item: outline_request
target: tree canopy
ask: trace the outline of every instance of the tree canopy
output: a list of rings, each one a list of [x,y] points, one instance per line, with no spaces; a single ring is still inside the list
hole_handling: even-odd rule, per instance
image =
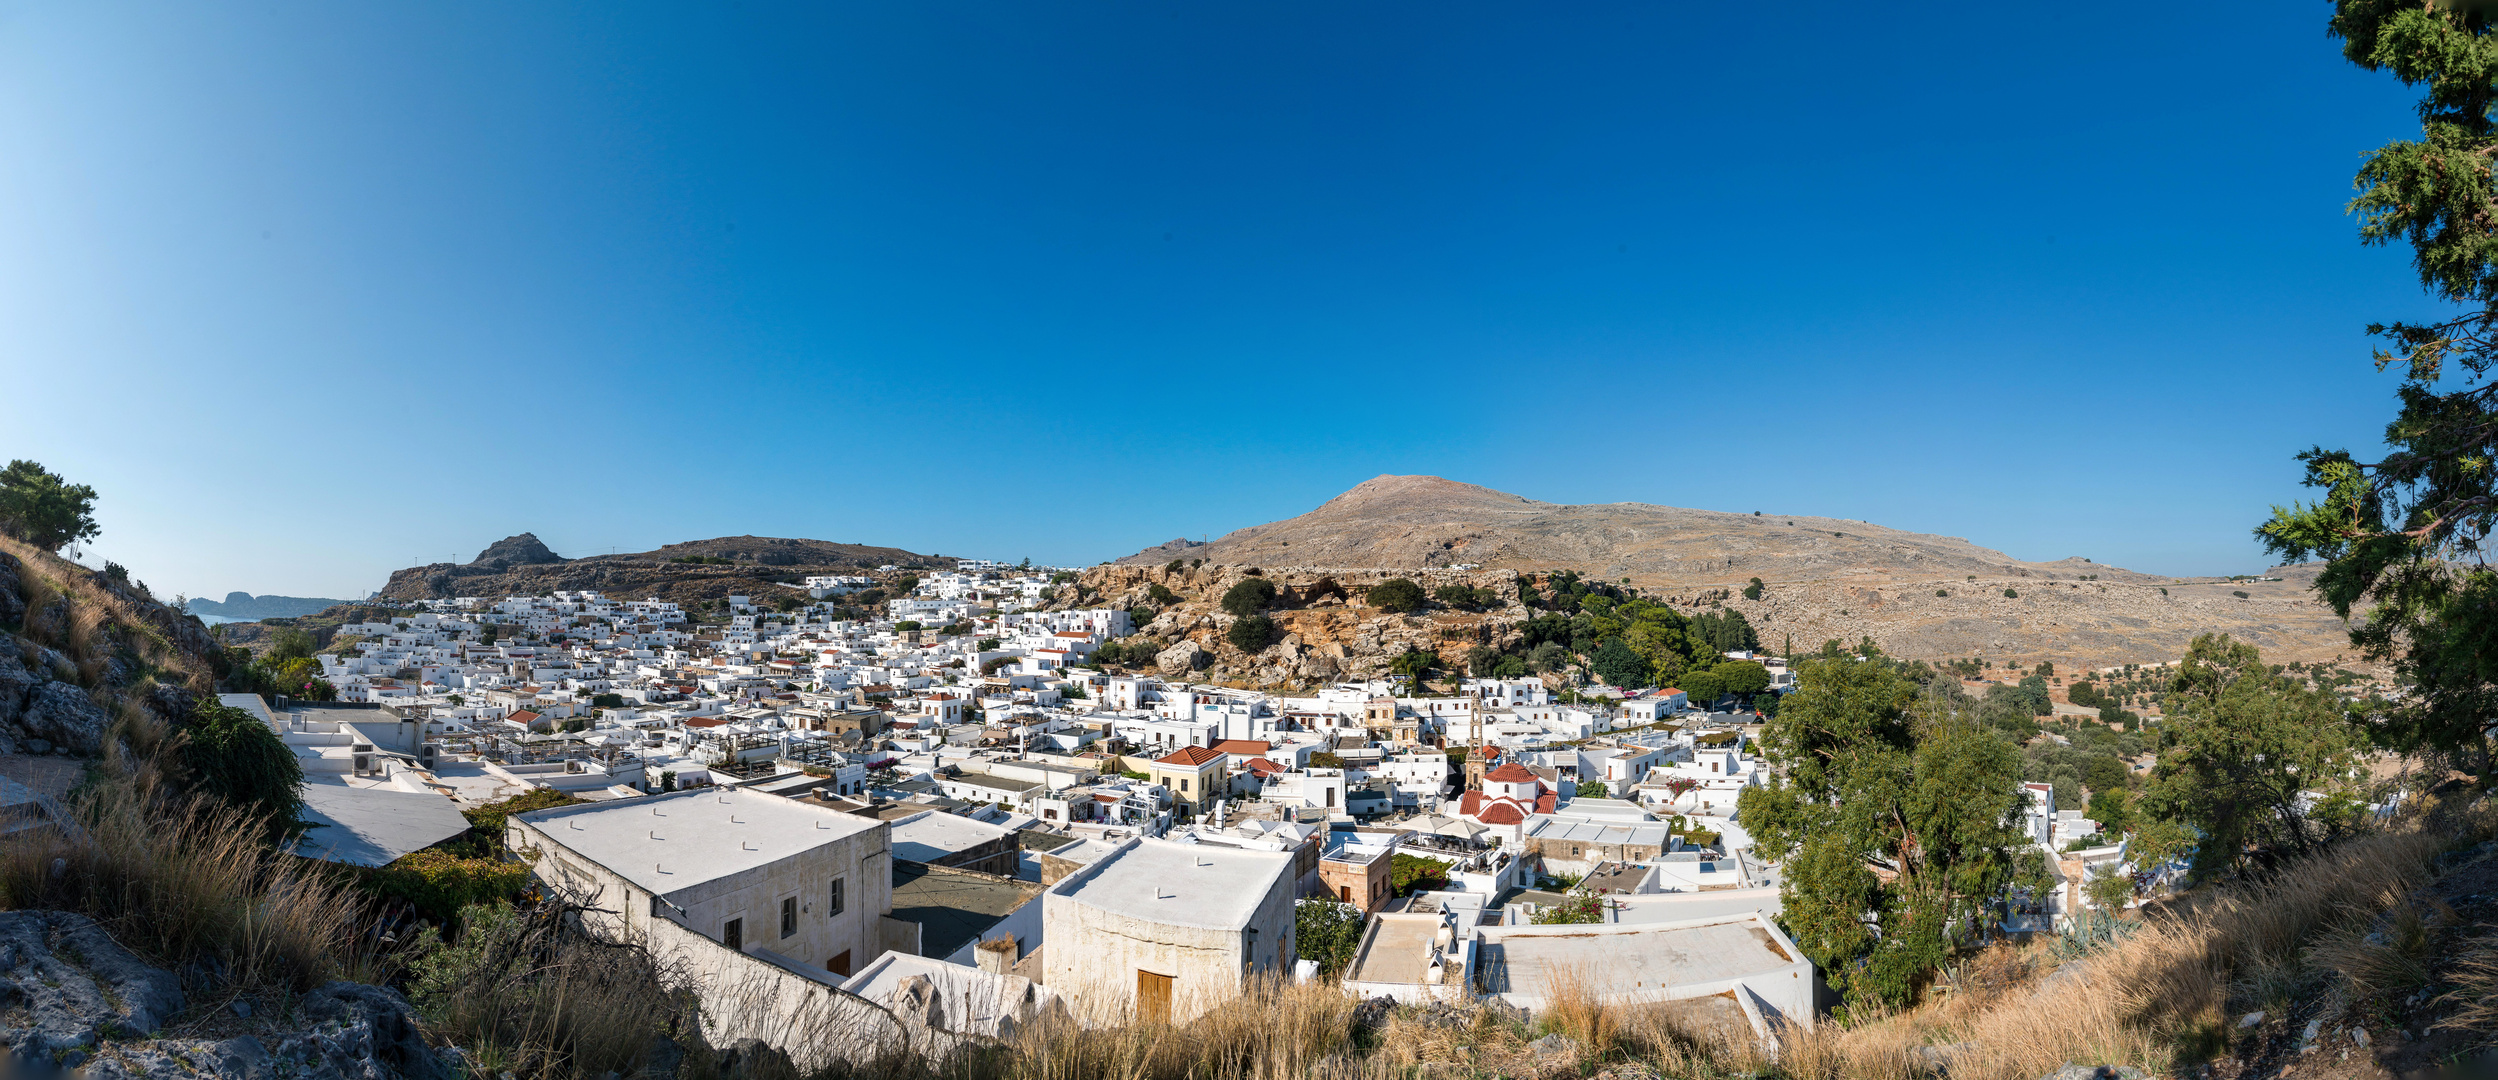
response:
[[[1764,858],[1784,861],[1783,917],[1797,942],[1852,1004],[1900,1005],[1912,1001],[1952,950],[1950,934],[1983,920],[2012,884],[2027,882],[2017,854],[2029,845],[2021,826],[2020,759],[2012,744],[1989,728],[1957,693],[1957,684],[1938,681],[1922,691],[1891,662],[1818,659],[1803,663],[1798,688],[1764,730],[1763,752],[1787,771],[1770,786],[1745,789],[1738,807]],[[1875,862],[1896,871],[1888,882],[1873,871]]]
[[[1372,587],[1366,592],[1366,600],[1369,605],[1391,613],[1401,613],[1416,610],[1424,606],[1426,598],[1420,586],[1411,580],[1403,578],[1393,578]]]
[[[1273,605],[1278,593],[1277,587],[1270,581],[1262,577],[1248,577],[1231,587],[1220,600],[1222,610],[1240,619],[1259,614]]]
[[[2307,853],[2356,816],[2359,763],[2353,744],[2354,733],[2336,697],[2272,673],[2251,644],[2207,633],[2192,642],[2172,681],[2160,761],[2139,802],[2146,813],[2198,829],[2204,838],[2197,849],[2198,874],[2235,868],[2252,851]]]
[[[100,532],[92,514],[97,493],[90,485],[69,485],[64,478],[29,460],[12,460],[0,473],[0,531],[47,551],[56,551],[69,544],[93,538]]]
[[[1226,640],[1235,647],[1247,653],[1261,652],[1282,636],[1280,629],[1272,618],[1258,613],[1235,620],[1226,632]]]
[[[2328,27],[2350,62],[2419,89],[2420,137],[2392,141],[2364,156],[2350,205],[2363,244],[2407,243],[2426,292],[2463,310],[2438,322],[2371,324],[2366,330],[2383,341],[2373,363],[2402,371],[2384,458],[2365,463],[2347,450],[2313,447],[2299,454],[2306,484],[2324,490],[2322,500],[2276,508],[2256,532],[2270,551],[2288,561],[2324,558],[2314,589],[2338,615],[2366,610],[2351,631],[2352,641],[2368,658],[2390,662],[2413,693],[2402,702],[2379,706],[2368,731],[2385,748],[2433,757],[2489,785],[2498,782],[2498,751],[2485,720],[2498,706],[2498,618],[2498,574],[2482,562],[2498,512],[2498,383],[2487,377],[2498,362],[2498,235],[2490,208],[2498,199],[2491,158],[2498,153],[2498,38],[2485,5],[2338,0]]]

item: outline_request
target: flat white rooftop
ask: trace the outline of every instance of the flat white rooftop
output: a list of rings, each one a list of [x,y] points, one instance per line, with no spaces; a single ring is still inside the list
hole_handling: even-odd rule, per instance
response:
[[[771,864],[824,845],[884,827],[884,822],[794,800],[728,786],[652,796],[634,800],[557,808],[516,815],[568,849],[609,869],[638,887],[663,896],[707,882]]]
[[[1295,854],[1141,838],[1096,861],[1089,875],[1072,875],[1051,889],[1055,894],[1109,912],[1145,921],[1208,929],[1231,930],[1244,929],[1281,877],[1291,874]]]
[[[1647,927],[1612,924],[1584,926],[1484,927],[1479,965],[1486,988],[1492,992],[1541,997],[1556,979],[1575,978],[1591,992],[1608,997],[1645,994],[1672,987],[1731,980],[1785,969],[1801,961],[1774,939],[1758,915],[1742,915],[1704,923]]]
[[[920,862],[930,862],[1008,836],[1011,829],[936,810],[927,810],[892,822],[892,849],[894,858]]]

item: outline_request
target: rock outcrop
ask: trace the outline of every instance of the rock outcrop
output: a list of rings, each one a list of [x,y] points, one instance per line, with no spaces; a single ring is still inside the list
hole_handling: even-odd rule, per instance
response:
[[[524,532],[492,543],[479,554],[469,565],[506,569],[516,566],[555,564],[567,561],[550,549],[531,533]]]
[[[90,758],[100,753],[117,710],[131,706],[149,709],[172,724],[187,716],[196,697],[211,687],[216,644],[200,621],[158,602],[136,583],[90,570],[10,540],[0,540],[0,754],[53,753]]]
[[[448,1080],[457,1073],[452,1057],[429,1046],[409,1002],[393,990],[350,982],[331,982],[300,997],[286,1030],[266,1038],[250,1034],[222,1040],[157,1037],[186,1006],[180,979],[133,956],[84,915],[37,910],[0,913],[0,1047],[23,1067],[80,1069],[93,1080],[193,1080]]]

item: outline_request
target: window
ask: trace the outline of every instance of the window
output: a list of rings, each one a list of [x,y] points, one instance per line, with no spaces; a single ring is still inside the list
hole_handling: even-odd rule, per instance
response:
[[[720,941],[726,946],[734,950],[742,950],[742,919],[732,919],[723,924]]]
[[[828,915],[840,915],[845,911],[844,894],[845,879],[837,878],[831,882],[829,895],[828,910]]]
[[[797,931],[798,906],[796,897],[785,897],[781,902],[781,920],[780,937],[786,938],[794,935]]]

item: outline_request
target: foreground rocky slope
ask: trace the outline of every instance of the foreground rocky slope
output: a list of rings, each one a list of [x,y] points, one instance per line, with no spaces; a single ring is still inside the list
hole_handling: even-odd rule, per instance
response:
[[[892,548],[801,539],[741,536],[669,544],[653,551],[567,559],[550,550],[532,534],[524,533],[492,544],[468,564],[438,563],[395,571],[377,598],[408,600],[470,596],[543,595],[558,591],[592,590],[627,599],[659,598],[682,603],[738,595],[766,597],[788,593],[779,584],[818,574],[857,574],[884,565],[912,567],[952,566],[951,559]]]
[[[188,713],[196,696],[213,690],[216,647],[202,623],[154,600],[141,585],[91,570],[14,540],[0,537],[0,755],[21,753],[92,757],[102,752],[107,732],[124,709],[146,709],[173,724]]]
[[[211,1077],[220,1080],[437,1080],[457,1075],[457,1057],[430,1048],[407,1001],[393,990],[333,980],[297,998],[286,1016],[265,1016],[252,1025],[250,1011],[186,996],[180,978],[129,953],[86,916],[56,910],[0,911],[0,1043],[21,1068],[76,1070],[93,1079]],[[222,1038],[168,1033],[215,1030]]]

